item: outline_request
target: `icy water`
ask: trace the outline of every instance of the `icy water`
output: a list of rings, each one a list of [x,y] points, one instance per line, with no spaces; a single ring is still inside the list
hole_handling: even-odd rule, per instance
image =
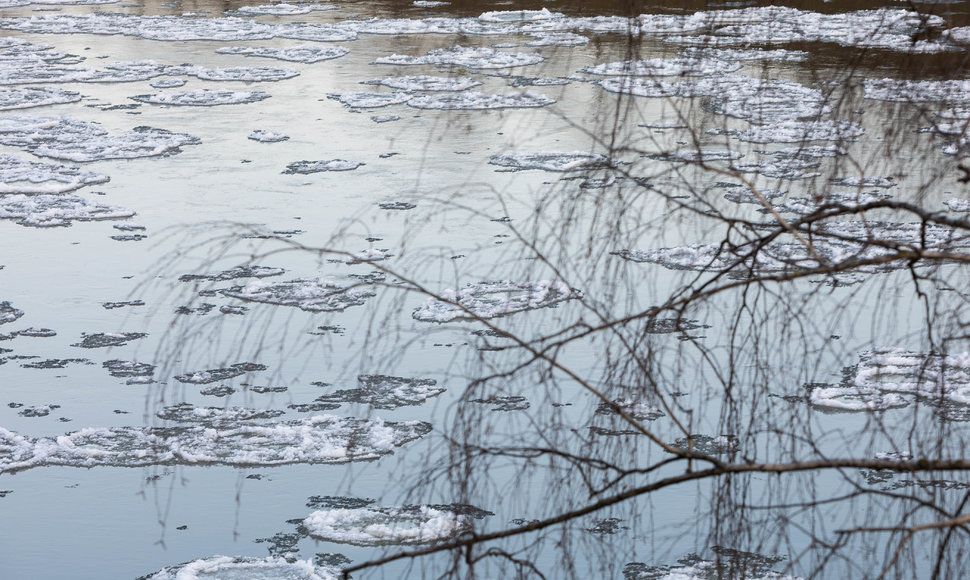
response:
[[[970,199],[953,164],[965,154],[970,82],[960,77],[970,32],[963,4],[932,4],[922,16],[899,2],[618,8],[608,3],[326,2],[97,2],[0,0],[0,522],[0,578],[330,578],[348,564],[478,531],[494,531],[551,515],[550,498],[570,486],[556,475],[501,462],[469,464],[483,480],[464,487],[440,470],[462,428],[484,424],[501,444],[528,446],[575,436],[575,449],[659,461],[607,404],[554,373],[507,373],[522,361],[504,332],[531,337],[649,307],[700,273],[722,272],[727,279],[813,268],[851,256],[876,261],[888,248],[858,244],[860,236],[966,252],[970,242],[942,224],[846,220],[826,222],[812,250],[781,236],[750,260],[723,251],[722,233],[705,226],[708,215],[801,217],[827,202],[849,206],[893,198],[965,218]],[[905,262],[889,261],[830,276],[799,280],[813,330],[788,326],[797,314],[766,297],[765,350],[738,364],[770,388],[770,401],[725,418],[717,371],[728,357],[740,294],[726,293],[686,319],[655,318],[639,333],[655,354],[674,398],[646,396],[611,367],[609,340],[574,340],[561,350],[571,370],[604,387],[616,406],[673,445],[710,454],[771,453],[773,430],[805,414],[818,453],[843,456],[880,415],[880,435],[864,438],[867,456],[899,451],[893,423],[943,414],[947,449],[962,453],[970,400],[970,358],[961,342],[947,354],[929,353]],[[613,578],[718,577],[717,559],[735,562],[733,577],[775,578],[810,574],[825,557],[806,527],[836,525],[837,516],[745,530],[732,545],[711,528],[712,485],[689,483],[641,500],[631,512],[594,512],[562,537],[570,564],[555,546],[538,546],[529,556],[551,575]],[[861,485],[958,491],[965,481],[911,481],[888,473],[873,479],[824,475],[782,495],[791,503]],[[962,309],[966,275],[947,265],[944,284],[927,284],[938,312]],[[437,577],[452,561],[438,555],[418,563],[394,562],[370,577]],[[826,577],[865,576],[874,557],[852,547]],[[605,199],[630,200],[632,211],[613,214]],[[767,421],[742,441],[738,425]],[[556,433],[536,428],[552,416]],[[927,571],[918,557],[906,570]]]

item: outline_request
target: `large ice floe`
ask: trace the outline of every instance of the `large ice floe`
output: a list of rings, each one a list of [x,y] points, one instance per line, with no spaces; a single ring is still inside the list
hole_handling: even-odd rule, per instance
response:
[[[128,98],[136,101],[158,105],[181,106],[212,106],[254,103],[269,98],[270,94],[260,91],[243,91],[200,89],[201,90],[170,93],[161,93],[137,95]]]
[[[258,280],[243,286],[236,286],[222,291],[224,295],[248,301],[289,306],[294,306],[309,312],[340,311],[352,306],[362,305],[370,298],[376,295],[372,288],[373,284],[381,280],[380,276],[370,276],[363,279],[335,280],[319,279],[299,279],[281,282],[274,282]]]
[[[302,524],[311,536],[317,539],[363,546],[420,544],[447,540],[471,529],[473,516],[446,509],[445,506],[421,506],[345,508],[326,509],[315,511],[303,520]]]
[[[76,162],[88,162],[115,159],[130,159],[179,153],[182,146],[199,144],[201,140],[191,135],[142,126],[118,135],[110,135],[96,123],[84,122],[64,117],[0,116],[0,144],[24,148],[34,155]]]
[[[70,103],[80,101],[82,97],[81,93],[50,87],[36,87],[30,88],[0,90],[0,111],[29,108],[34,107]]]
[[[970,406],[970,353],[934,354],[889,348],[869,350],[861,354],[857,365],[847,368],[842,382],[836,385],[818,384],[810,385],[809,400],[811,404],[822,408],[846,411],[858,411],[881,410],[908,406],[917,400],[940,406]]]
[[[470,320],[489,319],[541,308],[552,306],[564,301],[581,297],[581,293],[560,281],[543,280],[519,283],[506,280],[469,284],[459,290],[447,289],[440,293],[440,298],[431,298],[423,305],[413,311],[412,316],[416,320],[428,322],[447,322],[457,320]]]
[[[714,559],[707,560],[693,553],[678,560],[676,565],[649,565],[639,562],[632,562],[625,565],[622,571],[624,580],[701,580],[727,578],[743,578],[749,580],[800,580],[795,577],[777,572],[771,569],[786,558],[778,556],[770,556],[716,546],[711,550],[718,556]]]
[[[615,166],[615,161],[601,154],[578,151],[572,152],[513,152],[492,156],[489,161],[490,164],[506,168],[510,171],[537,169],[546,171],[559,172],[594,169]]]
[[[433,379],[399,377],[384,375],[361,375],[357,378],[359,387],[352,389],[342,389],[317,397],[316,402],[338,404],[348,402],[369,405],[378,409],[392,409],[404,406],[420,405],[447,390],[437,385],[437,381]]]
[[[109,176],[81,170],[75,167],[29,161],[12,155],[0,154],[0,194],[53,194],[69,192],[90,185],[109,182]]]
[[[337,571],[331,568],[315,566],[310,560],[289,560],[283,557],[275,556],[265,558],[243,557],[214,556],[165,567],[154,573],[141,577],[137,580],[252,580],[337,580],[339,576]]]
[[[45,466],[68,466],[85,467],[108,466],[135,467],[168,464],[194,465],[269,466],[299,463],[339,463],[377,459],[431,431],[431,425],[420,421],[386,422],[379,418],[365,419],[318,415],[299,420],[250,424],[227,422],[218,426],[134,427],[88,428],[55,437],[31,438],[0,427],[0,473]]]
[[[215,50],[220,54],[230,54],[273,59],[292,62],[311,63],[338,58],[347,54],[349,50],[342,47],[323,47],[311,45],[302,45],[287,47],[226,47]]]
[[[427,75],[414,75],[412,76],[404,76],[390,77],[378,80],[366,81],[362,84],[386,86],[399,91],[412,92],[463,91],[482,85],[480,81],[464,76],[446,77]]]
[[[425,65],[454,66],[475,69],[499,69],[517,67],[536,64],[544,60],[543,56],[536,54],[502,52],[488,47],[479,48],[455,46],[447,49],[435,49],[430,51],[424,56],[393,55],[376,59],[373,64],[398,65]]]
[[[28,195],[24,194],[0,195],[0,219],[11,219],[20,225],[31,227],[47,227],[68,226],[74,221],[90,221],[128,218],[134,216],[135,212],[121,207],[99,204],[75,195],[55,194]]]

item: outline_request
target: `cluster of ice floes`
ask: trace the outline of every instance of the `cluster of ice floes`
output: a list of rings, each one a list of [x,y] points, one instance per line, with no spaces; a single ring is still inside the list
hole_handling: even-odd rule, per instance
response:
[[[342,389],[317,397],[316,402],[338,404],[344,403],[356,403],[369,405],[378,409],[392,409],[404,406],[412,406],[421,404],[445,391],[445,387],[440,387],[434,379],[410,378],[382,375],[360,375],[357,380],[360,387],[353,389]]]
[[[292,62],[311,63],[338,58],[347,54],[349,50],[342,47],[324,47],[309,45],[286,47],[227,47],[216,49],[218,54],[230,54],[273,59]]]
[[[255,103],[270,98],[270,94],[260,91],[243,91],[200,89],[200,90],[171,93],[161,93],[138,95],[129,98],[136,101],[157,105],[180,106],[213,106]]]
[[[254,424],[230,424],[217,426],[133,427],[87,428],[57,437],[30,438],[0,427],[0,473],[44,466],[69,466],[84,467],[107,466],[139,467],[163,464],[253,466],[267,466],[300,463],[341,463],[373,459],[392,453],[393,449],[423,436],[432,430],[429,424],[417,421],[387,422],[380,419],[343,418],[330,415],[318,415],[300,420]]]
[[[96,123],[84,122],[64,117],[44,117],[12,116],[0,118],[0,144],[24,148],[34,155],[76,162],[88,162],[115,159],[132,159],[178,153],[183,146],[201,143],[197,137],[144,126],[116,135],[110,135]]]
[[[371,286],[383,278],[375,275],[347,280],[299,279],[282,282],[253,281],[244,286],[236,286],[222,291],[224,295],[248,301],[298,307],[303,310],[311,312],[340,311],[352,306],[362,305],[370,298],[376,295]]]
[[[416,320],[428,322],[447,322],[457,320],[477,320],[494,318],[555,305],[564,301],[581,297],[581,293],[561,281],[543,280],[519,283],[505,280],[470,284],[458,290],[448,289],[441,292],[438,298],[431,298],[423,305],[413,311],[412,316]]]
[[[273,556],[265,558],[243,557],[213,556],[163,568],[155,573],[139,578],[138,580],[209,580],[222,579],[271,580],[336,580],[339,576],[338,571],[332,568],[315,566],[310,560],[298,560],[292,561],[282,557]]]
[[[489,513],[476,509],[472,515],[449,510],[446,506],[423,506],[336,508],[315,511],[302,521],[303,526],[313,538],[327,541],[364,546],[421,544],[447,540],[471,529],[473,517]]]
[[[970,406],[970,352],[946,355],[915,352],[899,349],[876,349],[862,353],[858,365],[847,368],[843,382],[837,385],[811,385],[809,396],[810,403],[821,408],[851,411],[881,410],[908,406],[916,399],[943,406],[950,405]]]
[[[35,88],[28,88],[0,90],[0,111],[29,108],[34,107],[68,103],[80,101],[82,97],[80,93],[49,87],[37,87]]]
[[[725,60],[708,58],[686,58],[669,59],[657,58],[652,59],[612,62],[585,68],[579,71],[593,75],[630,77],[643,76],[649,77],[662,76],[697,76],[720,75],[734,72],[739,69],[742,65]]]
[[[305,175],[322,172],[332,172],[353,171],[366,163],[339,159],[332,160],[310,161],[306,160],[290,163],[282,173],[287,174],[301,174]]]
[[[373,64],[396,65],[426,65],[462,67],[472,69],[501,69],[538,64],[544,60],[543,56],[536,54],[503,52],[489,47],[469,47],[456,46],[446,49],[435,49],[422,56],[393,55],[376,59]]]
[[[119,207],[95,203],[74,195],[61,195],[43,194],[39,195],[9,194],[0,196],[0,219],[11,219],[20,225],[31,227],[44,227],[67,226],[74,221],[90,221],[128,218],[134,216],[135,212]]]
[[[69,192],[90,185],[109,182],[109,176],[81,170],[75,167],[30,161],[12,155],[0,154],[0,194],[55,194]]]
[[[698,244],[650,250],[621,250],[612,253],[626,260],[660,264],[669,269],[728,273],[729,277],[744,278],[760,274],[793,273],[852,262],[854,272],[870,273],[887,271],[905,266],[904,260],[886,261],[895,254],[894,246],[940,250],[963,251],[970,247],[970,239],[949,227],[916,223],[837,221],[816,224],[813,230],[811,250],[799,241],[755,242],[737,245],[723,244]],[[846,201],[857,199],[855,194],[847,194]],[[859,261],[872,261],[875,263],[855,265]],[[802,207],[785,209],[803,211]],[[804,199],[805,204],[813,203]]]
[[[616,162],[605,155],[586,152],[576,151],[574,152],[514,152],[492,156],[489,161],[490,164],[506,168],[510,171],[528,170],[535,169],[556,172],[563,172],[615,167]]]
[[[773,567],[784,560],[784,557],[770,556],[715,546],[712,551],[718,555],[715,559],[706,560],[693,553],[678,560],[678,565],[649,565],[639,562],[632,562],[625,565],[622,571],[624,580],[701,580],[725,578],[743,578],[749,580],[799,580],[798,578],[773,571]]]

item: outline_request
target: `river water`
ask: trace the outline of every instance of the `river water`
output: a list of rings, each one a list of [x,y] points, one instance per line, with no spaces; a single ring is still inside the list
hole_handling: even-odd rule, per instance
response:
[[[101,3],[0,0],[0,465],[0,578],[326,578],[343,566],[476,531],[496,531],[571,510],[654,477],[633,472],[602,491],[611,469],[542,453],[550,449],[642,470],[671,456],[624,424],[603,401],[610,399],[667,444],[691,433],[703,452],[752,462],[838,457],[956,457],[964,453],[970,368],[963,330],[967,275],[954,265],[910,270],[899,261],[749,289],[738,287],[692,301],[679,322],[670,311],[645,321],[636,314],[703,287],[705,275],[733,268],[717,251],[749,222],[805,216],[827,202],[847,207],[891,198],[964,218],[970,202],[956,164],[963,158],[970,85],[961,76],[970,34],[964,5],[888,2],[620,6],[614,3],[194,2]],[[712,560],[731,562],[724,577],[875,577],[896,548],[870,536],[830,556],[835,529],[897,522],[907,507],[882,496],[897,490],[954,510],[968,486],[957,474],[930,480],[851,470],[799,476],[778,487],[767,476],[677,485],[500,545],[554,577],[718,577]],[[852,242],[868,236],[960,252],[969,245],[955,230],[877,211],[869,222],[852,216],[830,223],[813,250],[779,237],[761,259],[739,263],[749,273],[788,273],[886,250]],[[442,555],[388,564],[368,577],[468,576],[462,564]],[[936,545],[917,543],[897,573],[925,576],[935,563]],[[512,577],[527,570],[495,557],[479,564],[485,577]],[[833,508],[818,499],[869,490]],[[628,316],[635,319],[600,333],[582,330]],[[960,538],[945,565],[963,565]],[[656,476],[684,472],[677,465],[657,467]]]

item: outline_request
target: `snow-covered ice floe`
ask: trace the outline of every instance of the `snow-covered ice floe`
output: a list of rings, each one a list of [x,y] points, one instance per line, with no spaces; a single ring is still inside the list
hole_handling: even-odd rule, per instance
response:
[[[936,102],[946,102],[965,103],[970,102],[970,80],[906,80],[883,78],[885,79],[867,79],[863,81],[865,98],[886,101],[893,101],[917,103]]]
[[[747,580],[801,580],[799,578],[773,571],[773,567],[786,558],[778,556],[770,556],[715,546],[712,550],[718,556],[714,559],[706,560],[693,553],[679,559],[677,565],[649,565],[639,562],[632,562],[625,565],[622,569],[624,580],[701,580],[717,578],[743,578]]]
[[[837,385],[812,385],[808,398],[812,405],[828,409],[847,411],[859,411],[882,410],[908,406],[916,399],[938,405],[970,405],[970,353],[942,354],[932,354],[889,348],[866,351],[861,354],[858,364],[850,369],[843,382]]]
[[[211,369],[189,372],[173,377],[180,382],[192,384],[208,384],[226,380],[240,376],[252,372],[264,371],[268,368],[262,364],[247,362],[243,362],[216,369]]]
[[[289,140],[290,137],[284,134],[265,130],[255,130],[247,136],[248,139],[264,143],[275,143]]]
[[[314,11],[323,11],[338,10],[337,6],[330,4],[300,4],[300,5],[284,3],[253,6],[243,6],[234,11],[227,11],[226,14],[245,16],[281,16],[304,15]]]
[[[221,272],[210,274],[185,274],[180,276],[179,280],[183,282],[194,281],[225,281],[246,278],[261,278],[282,275],[285,271],[285,269],[254,265],[242,265]]]
[[[435,49],[430,51],[424,56],[393,55],[376,59],[373,64],[396,65],[423,65],[456,66],[474,69],[498,69],[524,66],[536,64],[545,60],[541,55],[535,54],[502,52],[488,47],[479,48],[455,46],[448,49]]]
[[[212,106],[254,103],[269,98],[270,94],[260,91],[242,91],[199,89],[201,90],[171,93],[160,93],[139,95],[128,97],[133,100],[150,104],[176,106]]]
[[[213,556],[162,568],[157,572],[141,577],[136,580],[224,580],[236,579],[255,580],[337,580],[339,576],[338,571],[331,568],[314,566],[310,560],[299,560],[291,561],[282,557],[272,556],[264,558],[245,557]]]
[[[0,195],[0,219],[13,219],[17,224],[30,227],[46,227],[69,226],[74,221],[90,221],[128,218],[134,216],[135,212],[121,207],[99,204],[74,195],[54,194],[28,195],[20,194]]]
[[[0,194],[53,194],[69,192],[90,185],[109,182],[109,176],[81,170],[75,167],[29,161],[12,155],[0,154]]]
[[[352,306],[362,305],[370,298],[376,295],[372,288],[373,283],[380,281],[380,277],[372,276],[362,279],[338,280],[310,279],[299,279],[282,282],[253,281],[244,286],[236,286],[222,291],[224,295],[248,301],[297,307],[310,312],[340,311]]]
[[[342,389],[317,397],[317,402],[338,404],[348,402],[369,405],[378,409],[392,409],[404,406],[412,406],[422,404],[431,398],[443,393],[446,389],[437,385],[437,381],[433,379],[400,377],[384,375],[359,375],[357,380],[360,387],[353,389]]]
[[[481,82],[466,76],[446,77],[427,75],[413,75],[411,76],[404,76],[390,77],[378,80],[366,81],[362,84],[386,86],[399,91],[414,92],[463,91],[482,85]]]
[[[0,90],[0,111],[29,108],[34,107],[70,103],[80,101],[82,97],[80,93],[51,87],[30,88]]]
[[[56,437],[31,438],[0,427],[0,473],[45,466],[95,467],[100,466],[138,467],[165,464],[195,465],[268,466],[302,463],[344,463],[352,461],[373,460],[392,453],[394,449],[423,436],[432,430],[430,424],[418,421],[386,422],[380,418],[366,419],[337,417],[332,415],[319,415],[300,420],[254,424],[236,424],[216,427],[206,426],[86,428]]]
[[[350,92],[339,94],[329,94],[328,98],[336,100],[349,107],[356,108],[377,108],[404,103],[413,97],[410,93],[402,92],[384,93],[362,92]]]
[[[181,403],[176,405],[167,406],[156,413],[156,417],[163,420],[181,423],[197,423],[211,426],[260,421],[275,418],[285,414],[285,411],[264,409],[263,410],[240,407],[221,408],[217,407],[200,407],[187,403]]]
[[[519,283],[505,280],[470,284],[458,290],[446,289],[440,293],[440,300],[433,297],[411,314],[414,319],[427,322],[447,322],[457,320],[471,320],[488,319],[551,306],[564,301],[581,297],[581,293],[560,281],[543,280]]]
[[[492,156],[489,161],[490,164],[507,168],[512,171],[536,169],[555,172],[562,172],[612,167],[616,165],[615,161],[601,154],[578,151],[572,152],[513,152]]]
[[[131,159],[172,154],[180,152],[182,146],[199,144],[201,140],[191,135],[142,126],[118,135],[110,135],[96,123],[84,122],[64,117],[0,116],[0,144],[24,148],[34,155],[82,163],[114,159]]]
[[[503,109],[510,108],[535,108],[547,106],[553,104],[555,100],[545,96],[527,92],[495,95],[482,93],[477,91],[466,91],[455,93],[440,93],[414,96],[406,102],[408,106],[420,109],[468,110]]]
[[[697,76],[720,75],[734,72],[740,68],[740,64],[734,63],[719,59],[699,58],[688,58],[669,59],[659,58],[641,60],[631,60],[607,63],[585,68],[580,71],[584,73],[603,76],[619,76],[628,77],[645,76],[649,77],[660,76]]]
[[[9,301],[0,301],[0,324],[6,324],[15,321],[24,315],[24,311],[13,307]]]
[[[312,161],[304,160],[288,164],[286,169],[281,173],[286,174],[300,174],[304,175],[322,172],[334,172],[353,171],[366,163],[339,159],[332,160]]]
[[[226,47],[215,50],[220,54],[230,54],[273,59],[292,62],[311,63],[338,58],[350,53],[348,49],[341,47],[323,47],[311,45],[301,45],[288,47]]]
[[[317,539],[363,546],[420,544],[447,540],[471,529],[473,516],[424,505],[420,506],[342,508],[319,510],[312,513],[301,522],[310,535]]]

